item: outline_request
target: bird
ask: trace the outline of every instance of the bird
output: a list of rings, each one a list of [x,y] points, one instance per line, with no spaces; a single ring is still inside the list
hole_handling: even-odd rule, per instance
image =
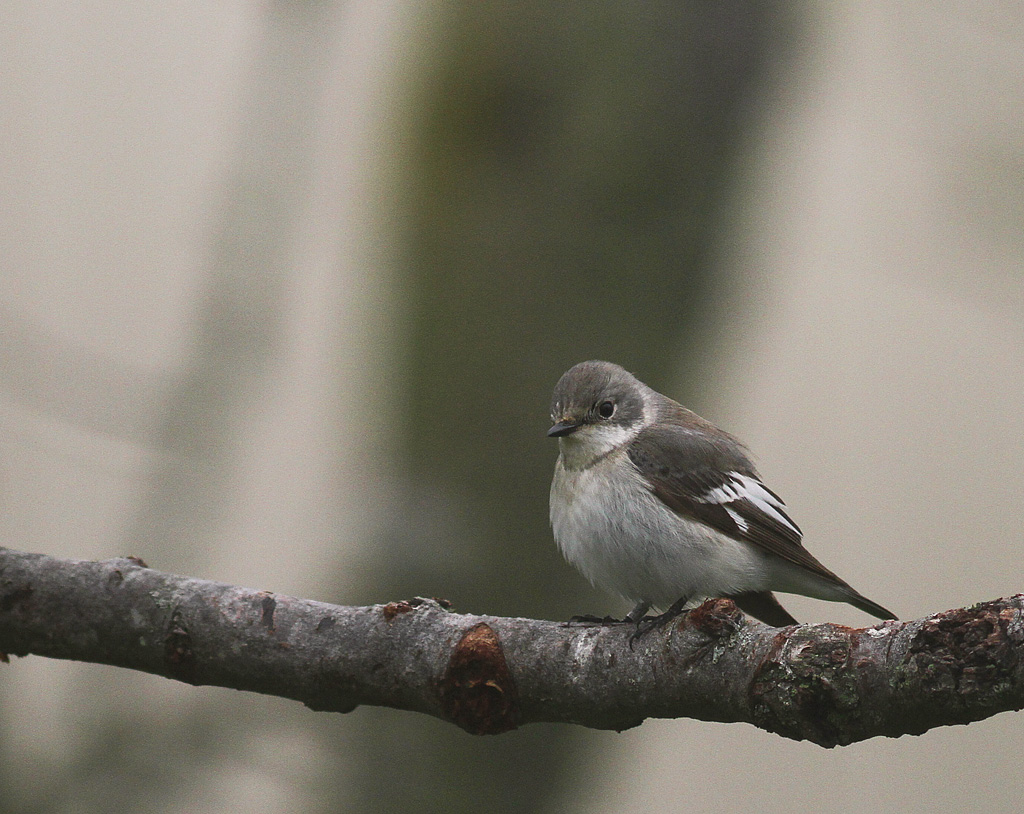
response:
[[[563,374],[552,392],[550,437],[558,438],[559,452],[550,492],[550,520],[554,538],[563,556],[593,584],[634,603],[623,621],[635,623],[638,636],[651,608],[669,609],[653,620],[660,624],[707,598],[730,598],[743,612],[775,628],[799,624],[775,597],[775,591],[846,603],[880,619],[897,619],[891,611],[864,596],[822,564],[804,548],[801,532],[780,497],[763,483],[745,447],[737,439],[670,398],[650,388],[616,363],[593,360],[578,363]]]

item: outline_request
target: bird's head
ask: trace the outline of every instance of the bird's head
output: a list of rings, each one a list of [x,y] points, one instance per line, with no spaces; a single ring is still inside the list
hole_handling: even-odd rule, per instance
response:
[[[597,360],[579,363],[564,373],[554,389],[551,406],[551,418],[553,425],[548,431],[548,436],[559,438],[563,457],[570,457],[583,465],[633,439],[648,423],[646,407],[648,388],[619,365]]]

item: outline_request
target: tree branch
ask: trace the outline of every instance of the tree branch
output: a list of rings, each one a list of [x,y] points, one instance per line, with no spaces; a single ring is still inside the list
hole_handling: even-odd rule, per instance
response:
[[[744,721],[787,737],[833,747],[880,735],[918,734],[936,726],[962,724],[1024,707],[1024,594],[907,622],[886,622],[865,630],[825,624],[773,629],[746,617],[728,600],[710,601],[629,647],[632,625],[599,626],[452,613],[444,602],[420,599],[365,607],[345,607],[158,572],[133,558],[94,562],[68,560],[0,548],[0,651],[102,663],[153,673],[195,685],[214,685],[292,698],[318,710],[349,711],[364,703],[436,715],[476,734],[499,733],[529,722],[549,721],[620,730],[640,724],[646,717],[685,717],[724,722]]]

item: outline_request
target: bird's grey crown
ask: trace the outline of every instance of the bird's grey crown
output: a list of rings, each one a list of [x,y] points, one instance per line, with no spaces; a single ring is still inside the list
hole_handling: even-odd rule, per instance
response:
[[[556,422],[568,420],[587,423],[599,420],[597,410],[604,401],[611,401],[616,407],[610,423],[624,425],[635,424],[643,419],[646,387],[630,373],[616,364],[598,360],[592,360],[577,364],[564,373],[554,389],[551,405],[551,419]]]

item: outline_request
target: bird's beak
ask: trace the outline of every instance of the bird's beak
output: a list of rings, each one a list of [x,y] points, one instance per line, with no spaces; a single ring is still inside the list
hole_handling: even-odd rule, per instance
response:
[[[562,437],[567,436],[575,432],[581,428],[583,422],[573,421],[562,421],[553,425],[547,432],[547,437]]]

